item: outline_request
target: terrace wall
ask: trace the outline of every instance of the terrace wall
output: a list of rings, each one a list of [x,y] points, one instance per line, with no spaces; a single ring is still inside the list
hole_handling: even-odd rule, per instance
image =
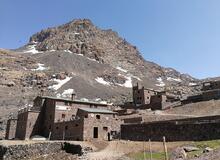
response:
[[[203,119],[203,122],[195,121],[188,122],[178,121],[164,122],[160,122],[141,124],[137,124],[121,125],[121,138],[127,140],[142,141],[150,139],[154,141],[161,141],[163,136],[165,136],[168,142],[169,141],[195,141],[208,140],[219,139],[220,137],[220,125],[219,121],[220,120],[216,121],[215,120],[207,122]]]

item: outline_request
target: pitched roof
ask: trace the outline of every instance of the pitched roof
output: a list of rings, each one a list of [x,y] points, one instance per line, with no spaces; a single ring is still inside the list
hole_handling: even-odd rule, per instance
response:
[[[86,112],[93,113],[97,113],[110,114],[115,114],[117,113],[109,110],[104,109],[92,108],[80,108],[78,109],[82,110]]]

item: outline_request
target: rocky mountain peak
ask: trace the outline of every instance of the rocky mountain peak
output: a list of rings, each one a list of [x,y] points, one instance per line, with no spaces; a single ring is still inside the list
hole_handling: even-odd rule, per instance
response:
[[[25,46],[28,50],[29,53],[43,53],[35,57],[41,60],[41,63],[49,66],[55,70],[79,73],[87,80],[95,81],[103,85],[110,86],[125,86],[130,88],[134,83],[138,82],[146,87],[159,89],[158,88],[173,90],[184,88],[184,92],[188,93],[191,89],[187,88],[197,80],[188,75],[180,73],[174,69],[170,68],[165,68],[155,63],[144,60],[144,59],[138,49],[123,38],[118,35],[118,33],[110,29],[104,30],[97,27],[88,19],[76,19],[65,24],[43,30],[33,35],[30,39],[29,44]],[[91,64],[86,62],[89,60],[93,62]],[[86,75],[83,75],[82,72],[86,72]],[[88,73],[91,68],[92,73]],[[77,67],[76,64],[80,63]]]

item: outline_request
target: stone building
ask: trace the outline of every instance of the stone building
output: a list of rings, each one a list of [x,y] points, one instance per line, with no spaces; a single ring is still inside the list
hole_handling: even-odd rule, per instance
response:
[[[15,138],[16,130],[17,123],[17,119],[9,119],[7,122],[6,128],[6,132],[5,139],[14,139]]]
[[[28,139],[35,135],[39,135],[54,140],[58,139],[75,140],[90,140],[95,139],[106,140],[106,136],[109,132],[112,135],[119,131],[120,127],[120,122],[117,117],[116,113],[109,110],[110,106],[106,104],[92,102],[82,101],[71,99],[66,99],[50,97],[38,97],[34,100],[34,104],[32,107],[23,109],[18,112],[17,124],[15,138],[18,139]],[[94,136],[95,132],[98,136]],[[94,130],[92,133],[91,129]]]
[[[28,139],[33,136],[37,133],[39,133],[38,130],[39,132],[41,122],[40,111],[39,111],[28,109],[25,108],[25,109],[20,110],[18,113],[17,122],[15,138],[20,139]]]
[[[116,116],[116,113],[105,109],[89,108],[80,108],[82,109],[78,109],[75,119],[70,121],[66,121],[54,123],[53,129],[53,133],[51,139],[55,139],[76,140],[84,140],[89,141],[94,139],[103,140],[108,140],[110,137],[115,135],[120,129],[120,125],[119,120]]]
[[[165,92],[158,92],[157,95],[155,95],[151,96],[150,108],[153,110],[162,110],[178,106],[179,105],[181,105],[180,99],[176,96],[172,94]]]
[[[176,96],[167,92],[163,91],[158,91],[151,89],[147,89],[143,87],[140,87],[140,89],[138,83],[135,87],[134,85],[132,89],[133,93],[133,107],[138,108],[144,108],[142,109],[150,108],[153,110],[160,110],[176,106],[181,104],[180,101],[180,99]]]
[[[187,97],[188,98],[184,100],[183,103],[191,103],[195,102],[206,101],[214,99],[220,99],[220,81],[206,81],[208,82],[203,82],[201,88],[201,93],[200,93],[196,95],[192,95]]]
[[[157,95],[157,91],[156,91],[152,89],[147,89],[143,87],[141,87],[139,88],[138,82],[136,86],[133,86],[132,90],[133,92],[133,102],[135,105],[136,106],[141,106],[145,105],[150,104],[151,100],[151,96],[156,95]]]
[[[202,90],[205,91],[211,90],[220,89],[220,81],[207,81],[209,82],[204,82],[202,85]]]

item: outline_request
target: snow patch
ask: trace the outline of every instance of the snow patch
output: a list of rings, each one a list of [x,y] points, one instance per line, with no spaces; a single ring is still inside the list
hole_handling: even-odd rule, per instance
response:
[[[110,82],[105,81],[102,77],[97,77],[95,80],[99,83],[104,85],[108,85],[109,87],[110,83]]]
[[[189,86],[196,86],[198,84],[196,83],[191,83],[193,82],[189,83]]]
[[[80,101],[87,102],[88,102],[90,101],[86,98],[81,98]]]
[[[65,89],[61,95],[61,97],[63,97],[67,98],[71,97],[72,93],[74,93],[74,89],[67,89],[66,91]]]
[[[123,85],[121,85],[128,88],[132,88],[132,81],[131,77],[124,77],[127,79]]]
[[[66,111],[67,110],[71,110],[70,107],[66,106],[58,105],[56,105],[56,110],[61,110]]]
[[[70,80],[71,80],[72,77],[66,77],[66,78],[62,80],[58,79],[52,79],[52,81],[54,81],[58,83],[59,84],[52,85],[54,86],[50,86],[47,88],[57,90],[60,88],[66,83]]]
[[[64,50],[64,52],[73,53],[72,51],[68,50]]]
[[[124,84],[115,83],[117,84],[117,85],[128,88],[132,88],[132,80],[131,76],[126,76],[122,75],[123,76],[127,79]],[[120,75],[122,74],[118,74]]]
[[[88,59],[92,61],[94,61],[98,63],[100,62],[96,60],[88,57],[85,57]]]
[[[34,45],[29,45],[27,46],[27,50],[23,52],[26,53],[33,53],[31,54],[43,53],[41,52],[36,49],[36,44],[32,44]]]
[[[89,60],[99,63],[100,62],[95,59],[90,58],[85,56],[82,54],[76,54],[76,55],[85,57],[86,58]]]
[[[159,83],[160,84],[156,84],[156,86],[163,87],[165,86],[165,84],[162,79],[161,77],[160,77],[156,79]]]
[[[169,81],[174,81],[181,82],[183,81],[179,78],[177,78],[167,77],[168,82]]]
[[[128,71],[118,66],[118,67],[115,68],[123,72],[127,73]]]
[[[47,69],[48,68],[44,67],[44,64],[38,63],[37,62],[38,68],[34,69],[31,70],[34,71],[42,71]]]
[[[132,75],[131,76],[131,77],[136,79],[140,81],[142,81],[139,77]]]

